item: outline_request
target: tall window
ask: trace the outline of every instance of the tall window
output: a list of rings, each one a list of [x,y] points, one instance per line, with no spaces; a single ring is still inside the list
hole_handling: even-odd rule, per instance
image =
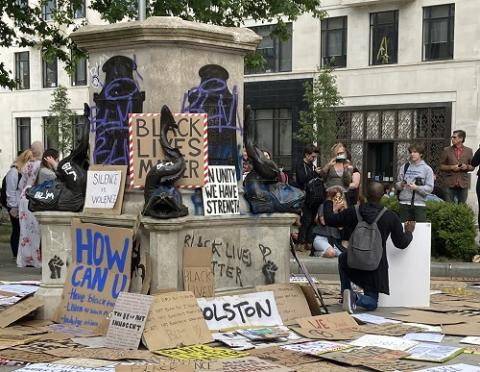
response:
[[[15,54],[15,73],[17,85],[16,88],[19,89],[30,89],[30,82],[29,59],[29,52],[20,52]]]
[[[347,16],[337,17],[324,19],[321,23],[321,60],[322,66],[342,67],[346,67],[347,63]]]
[[[49,62],[44,59],[42,59],[43,83],[43,88],[56,87],[57,85],[57,58],[56,58],[50,62]]]
[[[80,3],[79,7],[74,8],[73,10],[73,14],[74,18],[84,18],[86,15],[86,7],[85,0],[82,0]]]
[[[51,122],[48,117],[43,117],[43,141],[45,148],[51,148],[58,149],[59,137],[59,131],[58,124],[56,123]]]
[[[23,151],[29,148],[31,144],[31,121],[29,117],[25,117],[21,118],[16,118],[16,127],[17,147],[17,151]]]
[[[370,63],[371,65],[388,64],[392,64],[397,63],[398,43],[398,11],[391,11],[375,13],[370,13]]]
[[[88,85],[87,84],[87,65],[86,58],[80,58],[74,66],[74,68],[72,74],[72,86]]]
[[[261,36],[262,40],[257,48],[257,52],[263,56],[266,62],[263,66],[251,69],[247,69],[244,73],[248,74],[265,73],[278,72],[291,71],[292,67],[292,43],[291,36],[288,40],[283,41],[271,35],[274,26],[271,25],[264,26],[252,27],[251,29]],[[291,35],[292,29],[291,24],[288,24],[288,31]]]
[[[256,143],[260,148],[271,152],[274,159],[280,167],[291,169],[292,141],[292,114],[290,109],[258,109],[254,110],[255,134]]]
[[[432,60],[453,59],[454,45],[454,28],[455,4],[447,4],[438,6],[426,7],[423,8],[423,60]]]
[[[42,7],[42,15],[44,20],[46,21],[51,20],[53,19],[53,15],[56,7],[56,1],[54,0],[48,0]]]

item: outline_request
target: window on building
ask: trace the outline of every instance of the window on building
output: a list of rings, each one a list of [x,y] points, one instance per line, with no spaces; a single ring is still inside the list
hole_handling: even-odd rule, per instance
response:
[[[445,5],[426,7],[423,8],[423,61],[433,60],[452,59],[454,50],[454,26],[455,4],[447,4]]]
[[[16,118],[16,129],[17,147],[17,151],[23,151],[29,148],[31,144],[31,119],[28,117],[24,117],[20,118]]]
[[[72,74],[72,83],[71,81],[72,86],[78,86],[87,85],[87,63],[86,58],[80,58],[74,66],[74,68]]]
[[[82,115],[77,115],[74,117],[73,126],[73,144],[75,148],[79,143],[82,138],[83,132],[85,128],[86,125],[88,125],[88,121],[86,117]]]
[[[375,13],[370,13],[370,63],[371,65],[390,64],[397,63],[398,43],[398,12],[397,10],[391,11]]]
[[[54,0],[47,0],[42,7],[42,14],[43,18],[45,21],[52,20],[56,6],[56,1]]]
[[[85,18],[86,14],[86,7],[85,0],[80,1],[80,2],[78,7],[74,7],[73,10],[73,17],[77,19],[80,18]],[[72,6],[74,6],[73,3]]]
[[[347,16],[328,18],[321,21],[321,60],[322,66],[342,67],[346,67],[347,63]]]
[[[58,124],[53,122],[48,118],[50,117],[43,117],[43,141],[45,148],[51,148],[58,149],[59,137],[59,131]]]
[[[262,40],[258,46],[256,51],[263,56],[266,62],[264,65],[256,68],[246,69],[245,73],[249,74],[266,73],[291,71],[292,67],[292,41],[291,36],[288,40],[283,41],[271,35],[274,26],[272,25],[252,27],[252,30],[262,37]],[[288,31],[290,35],[292,31],[292,25],[288,24]]]
[[[43,83],[43,88],[56,87],[57,85],[57,78],[58,80],[57,71],[57,58],[49,62],[42,58]]]
[[[17,82],[16,89],[30,89],[30,81],[29,58],[29,52],[20,52],[15,54],[15,70],[16,84]]]
[[[284,168],[291,169],[292,141],[292,114],[290,109],[256,109],[254,113],[255,140],[259,148],[269,151],[279,166]]]

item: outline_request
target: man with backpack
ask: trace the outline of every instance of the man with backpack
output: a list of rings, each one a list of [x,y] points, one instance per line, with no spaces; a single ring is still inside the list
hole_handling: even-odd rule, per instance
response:
[[[372,182],[367,185],[366,195],[367,203],[350,207],[342,211],[343,206],[327,200],[324,205],[324,217],[327,225],[337,227],[343,226],[353,228],[348,249],[338,257],[338,263],[343,299],[343,308],[350,313],[353,313],[357,305],[371,311],[377,308],[379,292],[389,295],[388,261],[386,251],[386,241],[390,235],[395,246],[400,249],[406,249],[413,238],[412,233],[415,227],[415,221],[409,221],[405,223],[405,233],[398,216],[393,212],[385,209],[381,203],[384,192],[383,184],[376,182]],[[353,292],[351,288],[351,281],[363,289],[363,294]]]

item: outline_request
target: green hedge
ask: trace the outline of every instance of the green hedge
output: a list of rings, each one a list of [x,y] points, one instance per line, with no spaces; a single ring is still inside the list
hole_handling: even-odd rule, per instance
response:
[[[432,256],[437,257],[443,257],[471,262],[473,256],[479,253],[479,249],[475,242],[476,233],[475,222],[475,217],[471,208],[465,204],[455,204],[451,203],[431,201],[427,203],[427,219],[432,225]],[[381,200],[387,208],[394,211],[398,214],[399,208],[399,204],[397,198],[393,197],[385,197]]]

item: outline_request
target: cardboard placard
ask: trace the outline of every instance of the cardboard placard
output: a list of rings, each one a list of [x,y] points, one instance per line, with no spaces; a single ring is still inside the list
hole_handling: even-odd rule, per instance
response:
[[[112,364],[112,362],[110,361],[102,360],[98,359],[82,358],[68,358],[64,359],[61,359],[57,361],[53,362],[53,364],[59,364],[64,365],[81,367],[94,368],[104,367]]]
[[[297,344],[281,346],[282,349],[298,352],[305,353],[311,355],[320,355],[326,353],[343,350],[350,348],[352,347],[349,345],[327,341],[313,341],[309,342]]]
[[[204,212],[205,216],[216,215],[240,214],[240,206],[238,189],[235,166],[209,166],[208,171],[208,182],[202,189]]]
[[[184,290],[193,292],[196,297],[211,297],[215,295],[214,286],[214,276],[212,268],[212,249],[208,247],[184,247],[183,266],[183,276]]]
[[[360,366],[367,362],[374,364],[375,363],[382,363],[403,358],[409,355],[408,352],[392,350],[376,347],[365,347],[360,349],[355,349],[354,351],[348,350],[341,352],[335,352],[321,355],[322,359],[330,360],[336,362],[353,366]]]
[[[47,363],[55,361],[59,359],[58,357],[46,354],[34,353],[21,350],[8,349],[0,351],[0,358],[4,359],[34,363]]]
[[[209,369],[197,369],[196,372],[217,371],[223,371],[228,372],[232,371],[239,372],[255,372],[259,371],[282,372],[294,372],[294,370],[290,368],[270,363],[264,360],[254,357],[247,357],[245,358],[237,359],[220,361],[216,362],[212,362]]]
[[[373,346],[391,350],[404,351],[409,349],[418,344],[418,342],[414,341],[406,340],[402,338],[389,336],[375,335],[365,335],[351,342],[350,341],[350,345],[363,347],[368,346]]]
[[[158,350],[172,348],[184,345],[191,345],[205,343],[213,341],[212,337],[195,298],[192,292],[174,292],[154,296],[153,300],[144,330],[144,340],[146,345],[149,350]]]
[[[192,366],[187,365],[183,366],[172,366],[170,369],[170,366],[165,367],[164,365],[152,364],[145,365],[123,365],[115,366],[115,372],[161,372],[165,371],[176,372],[194,372],[199,371]]]
[[[18,371],[23,372],[67,372],[113,372],[116,370],[111,367],[95,367],[95,368],[83,366],[71,365],[66,365],[54,363],[38,363],[36,364],[32,364],[28,366],[18,369]]]
[[[368,325],[363,325],[359,328],[361,332],[367,334],[376,334],[390,336],[403,336],[411,332],[417,332],[421,330],[421,328],[410,326],[404,324],[390,323],[384,323],[386,324]]]
[[[344,312],[296,319],[301,328],[295,328],[294,331],[305,337],[315,339],[338,340],[349,340],[359,335],[358,331],[359,327],[355,320],[346,312]]]
[[[93,359],[118,360],[130,359],[139,360],[149,360],[154,356],[149,351],[143,350],[125,350],[105,348],[61,348],[45,352],[48,354],[57,357],[56,360],[60,358],[81,358],[85,357],[86,353]]]
[[[452,359],[463,352],[463,349],[461,348],[445,345],[434,344],[426,343],[422,343],[409,349],[408,352],[410,355],[405,358],[407,359],[418,360],[422,361],[437,362],[442,363]]]
[[[119,215],[121,214],[126,180],[127,166],[119,165],[91,165],[88,170],[87,174],[86,197],[85,195],[84,213],[97,213]]]
[[[269,361],[276,364],[284,365],[288,367],[292,367],[314,362],[318,360],[315,356],[283,349],[279,347],[269,347],[265,348],[261,348],[257,349],[249,350],[249,354],[258,358]]]
[[[273,291],[274,296],[279,313],[284,324],[288,325],[296,323],[296,319],[311,316],[310,308],[300,286],[294,284],[290,284],[276,284],[259,286],[255,287],[257,291]]]
[[[243,357],[248,355],[248,352],[235,351],[230,349],[218,347],[212,347],[204,345],[193,345],[189,346],[167,350],[157,351],[155,353],[175,359],[186,360],[216,360],[234,358],[238,358]]]
[[[388,315],[389,318],[406,322],[410,322],[421,323],[431,325],[441,325],[456,324],[466,322],[468,322],[469,318],[461,315],[451,314],[441,314],[434,312],[425,311],[417,310],[407,310],[403,311],[398,311],[392,314]]]
[[[225,296],[212,298],[208,299],[202,298],[197,299],[205,319],[210,330],[217,330],[237,328],[265,327],[282,325],[282,320],[279,314],[272,291],[249,293],[243,295]]]
[[[457,364],[453,364],[444,366],[436,366],[419,370],[416,372],[453,372],[451,371],[458,372],[478,372],[479,370],[478,366],[461,363]]]
[[[11,306],[5,310],[1,312],[0,323],[0,328],[4,328],[14,322],[18,320],[44,305],[44,303],[42,299],[34,297],[31,297],[26,299]]]
[[[116,299],[122,291],[128,290],[130,278],[132,245],[132,230],[123,228],[109,227],[92,224],[82,223],[72,219],[72,262],[69,267],[62,299],[56,317],[57,322],[92,330],[106,330],[108,323],[107,316],[113,309]]]
[[[327,362],[317,362],[315,363],[302,364],[302,365],[296,367],[296,372],[320,372],[318,371],[325,372],[351,372],[351,369],[349,368],[344,367]]]
[[[107,347],[125,349],[137,349],[140,342],[143,331],[151,304],[153,300],[153,296],[132,293],[122,292],[117,299],[111,316],[108,331],[106,337],[105,343]]]
[[[480,335],[480,323],[467,323],[465,324],[443,325],[442,326],[442,332],[447,335],[462,336],[476,336]]]
[[[183,177],[176,182],[176,186],[192,188],[202,187],[207,182],[208,176],[207,172],[208,166],[207,114],[201,113],[178,113],[173,115],[179,128],[169,131],[167,137],[171,146],[179,149],[185,160],[186,169]],[[130,187],[143,188],[146,176],[150,169],[166,158],[160,142],[161,131],[160,124],[160,113],[147,113],[139,114],[129,113],[129,146],[130,176]]]

